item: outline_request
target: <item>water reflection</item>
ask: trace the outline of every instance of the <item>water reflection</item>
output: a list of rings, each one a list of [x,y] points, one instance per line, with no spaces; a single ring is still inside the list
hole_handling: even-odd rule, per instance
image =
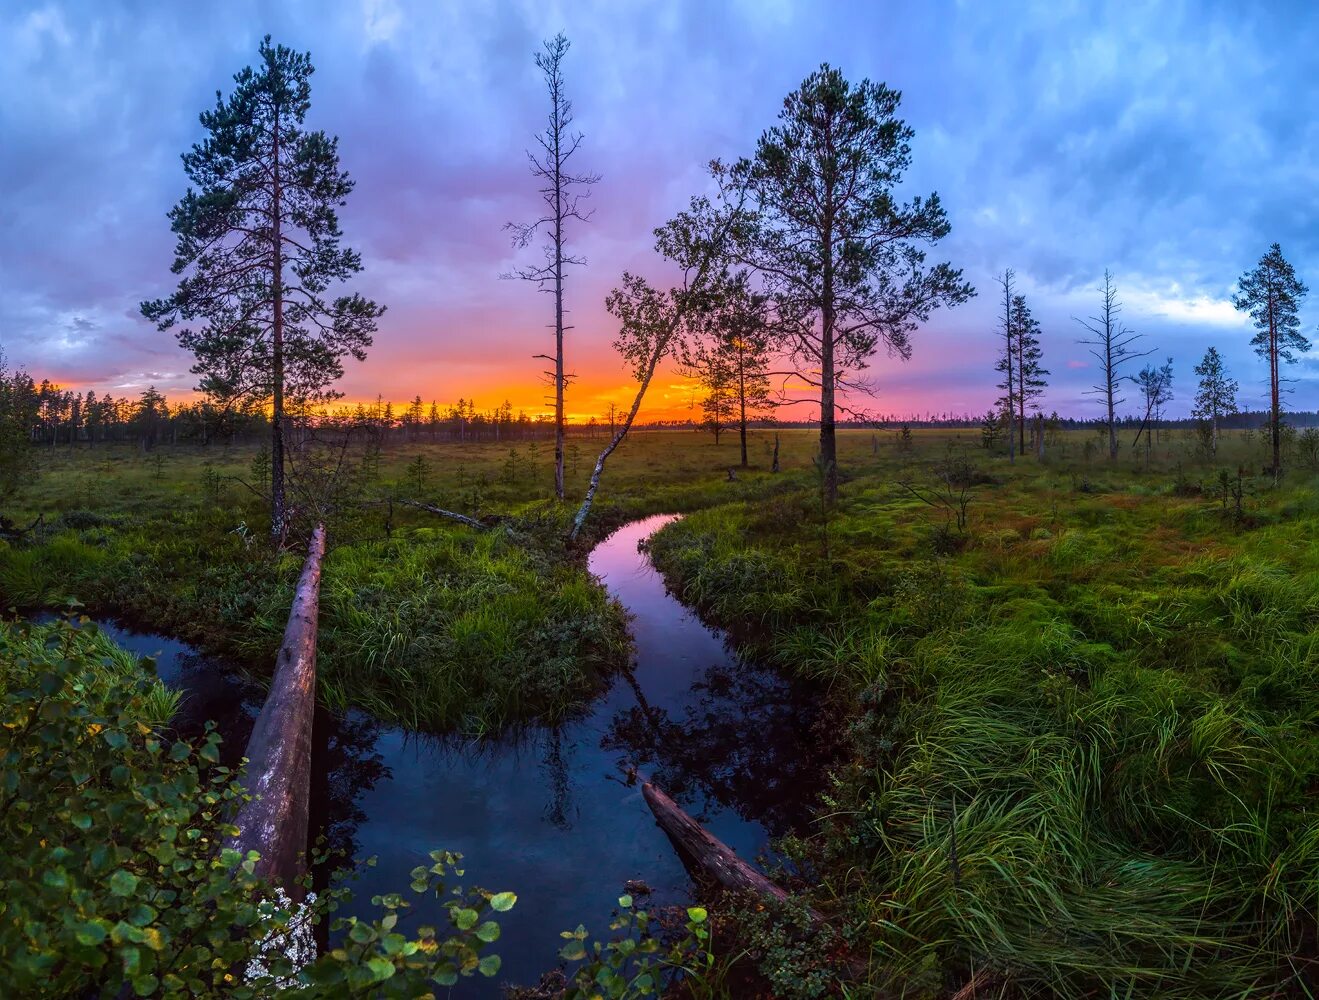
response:
[[[824,765],[819,735],[815,732],[816,712],[777,673],[744,661],[735,660],[710,666],[691,687],[692,701],[676,712],[649,705],[639,685],[631,677],[637,704],[616,713],[603,740],[603,747],[623,753],[703,823],[717,809],[731,809],[744,820],[761,824],[771,836],[779,836],[804,825]]]
[[[755,857],[771,837],[800,824],[818,789],[820,760],[812,734],[814,703],[774,674],[733,656],[722,633],[708,628],[669,593],[638,545],[669,519],[660,516],[626,526],[593,550],[589,567],[631,614],[635,662],[580,718],[552,730],[535,729],[487,743],[412,735],[355,713],[337,719],[319,711],[315,720],[311,831],[334,851],[359,859],[378,857],[375,867],[362,867],[354,889],[363,916],[372,895],[406,890],[410,871],[438,847],[464,854],[467,884],[518,892],[518,905],[501,919],[502,982],[533,983],[557,962],[558,932],[580,924],[603,935],[624,884],[639,879],[653,888],[652,906],[686,902],[693,889],[682,862],[644,804],[635,773],[647,773],[743,857]],[[264,696],[237,673],[169,638],[107,626],[114,638],[140,654],[157,656],[161,677],[187,692],[177,726],[190,735],[209,718],[219,723],[228,762],[240,757]],[[409,924],[445,922],[442,899],[420,901]],[[498,996],[500,982],[463,980],[451,996]]]

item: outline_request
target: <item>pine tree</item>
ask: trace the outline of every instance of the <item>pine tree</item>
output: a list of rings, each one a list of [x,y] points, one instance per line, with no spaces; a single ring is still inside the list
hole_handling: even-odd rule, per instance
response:
[[[738,226],[738,258],[758,272],[781,322],[779,328],[799,366],[796,376],[820,391],[820,457],[824,503],[833,504],[838,486],[836,427],[839,391],[848,388],[847,374],[864,368],[881,343],[903,360],[911,355],[910,335],[939,306],[954,306],[969,299],[975,291],[949,263],[926,265],[926,249],[945,237],[951,229],[937,195],[901,202],[894,191],[910,164],[912,131],[897,115],[901,93],[865,79],[853,87],[838,70],[824,64],[785,99],[777,124],[762,134],[753,160],[741,162],[720,178],[736,190],[749,189],[754,208]]]
[[[303,127],[310,104],[311,57],[271,43],[268,35],[260,45],[258,65],[235,74],[235,88],[226,101],[218,92],[215,108],[200,115],[207,136],[182,157],[186,174],[193,185],[169,214],[177,239],[173,272],[184,275],[172,297],[143,303],[142,312],[163,330],[187,323],[177,334],[179,344],[195,355],[201,390],[222,403],[254,402],[272,407],[271,472],[271,534],[280,539],[287,527],[284,475],[284,422],[286,407],[337,397],[329,388],[342,375],[345,356],[362,360],[384,309],[356,294],[327,299],[328,288],[362,270],[359,254],[342,246],[336,209],[343,205],[354,184],[339,166],[337,139]]]
[[[1237,412],[1236,395],[1238,391],[1238,383],[1227,376],[1220,354],[1212,345],[1207,350],[1201,362],[1194,369],[1200,380],[1193,413],[1197,418],[1209,420],[1211,424],[1211,453],[1216,456],[1219,436],[1219,422],[1221,417]]]
[[[1274,243],[1253,270],[1243,275],[1239,282],[1239,292],[1232,298],[1236,309],[1250,314],[1258,330],[1251,342],[1257,354],[1269,363],[1271,397],[1270,420],[1273,472],[1275,477],[1281,472],[1281,388],[1280,363],[1295,363],[1297,353],[1310,350],[1310,342],[1301,334],[1298,309],[1308,290],[1296,275],[1292,265],[1283,257],[1279,243]]]
[[[1042,351],[1039,343],[1040,325],[1032,315],[1023,296],[1018,294],[1013,299],[1014,347],[1014,359],[1016,371],[1019,441],[1021,452],[1025,454],[1026,412],[1030,404],[1042,397],[1047,384],[1044,378],[1050,372],[1041,365]]]

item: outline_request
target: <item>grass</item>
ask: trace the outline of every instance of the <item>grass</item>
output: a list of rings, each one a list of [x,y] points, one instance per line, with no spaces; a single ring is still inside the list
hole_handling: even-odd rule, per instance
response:
[[[355,706],[413,729],[484,734],[527,723],[554,721],[579,709],[629,656],[625,616],[585,569],[588,546],[624,519],[658,511],[706,506],[779,488],[780,481],[760,474],[729,483],[725,468],[737,459],[735,446],[712,447],[696,434],[639,434],[615,455],[582,546],[570,549],[565,542],[573,505],[551,502],[551,450],[542,442],[403,445],[386,450],[358,492],[368,505],[350,505],[331,519],[322,593],[319,694],[332,709]],[[75,598],[96,614],[116,616],[182,637],[264,675],[280,641],[300,563],[298,552],[272,553],[262,539],[265,514],[260,499],[242,484],[249,480],[257,448],[163,447],[147,455],[127,446],[42,449],[40,478],[17,498],[11,516],[25,523],[44,513],[47,526],[40,545],[0,547],[0,601],[21,609],[55,607]],[[386,501],[390,498],[416,499],[498,521],[484,533]],[[599,439],[582,438],[569,448],[568,494],[582,495]]]
[[[1319,695],[1312,680],[1319,657],[1319,573],[1313,476],[1298,469],[1280,489],[1258,482],[1240,522],[1197,483],[1213,484],[1219,467],[1258,466],[1251,442],[1235,435],[1217,464],[1198,460],[1189,441],[1173,436],[1153,467],[1086,461],[1076,435],[1044,463],[988,457],[945,435],[926,433],[909,455],[890,447],[842,462],[851,479],[829,524],[809,487],[764,503],[737,503],[699,512],[663,530],[651,550],[672,584],[713,619],[748,631],[761,654],[827,687],[851,723],[852,757],[824,798],[818,831],[795,848],[822,877],[819,902],[836,913],[876,969],[870,987],[930,997],[986,965],[1021,995],[1246,996],[1313,990],[1319,827],[1309,801],[1319,776]],[[948,460],[949,448],[994,479],[976,486],[968,531],[962,535],[894,484],[933,481],[928,468]]]
[[[1315,474],[1296,465],[1281,486],[1246,476],[1240,511],[1218,477],[1263,465],[1260,438],[1229,433],[1215,462],[1199,455],[1189,434],[1167,433],[1151,461],[1105,462],[1092,432],[1061,435],[1042,463],[981,452],[976,432],[917,431],[909,451],[889,432],[841,435],[842,500],[827,517],[819,502],[811,432],[782,432],[781,475],[767,472],[769,433],[756,434],[753,469],[727,479],[737,448],[686,432],[637,434],[609,470],[590,537],[628,518],[667,509],[691,512],[657,536],[651,551],[673,587],[758,654],[827,690],[850,749],[823,796],[813,833],[787,846],[819,883],[813,894],[873,972],[848,995],[934,996],[988,967],[1003,990],[1025,996],[1239,997],[1314,992],[1319,825],[1310,803],[1319,781],[1319,548],[1312,543],[1319,520]],[[414,727],[479,731],[571,713],[627,655],[623,616],[585,572],[584,551],[563,546],[570,509],[548,501],[549,450],[520,444],[400,447],[385,454],[368,496],[409,496],[500,521],[482,533],[397,506],[359,507],[333,521],[322,608],[322,692],[334,707],[353,704]],[[42,605],[75,595],[96,609],[130,614],[264,669],[277,645],[299,559],[248,541],[261,508],[231,477],[246,477],[251,452],[166,450],[160,463],[126,451],[53,452],[14,520],[45,512],[55,526],[41,546],[0,550],[0,593],[9,604]],[[938,472],[971,490],[966,531],[940,505]],[[837,974],[824,955],[814,970],[795,944],[792,973],[774,979],[821,985]],[[592,442],[582,441],[568,475],[570,496],[584,490]]]

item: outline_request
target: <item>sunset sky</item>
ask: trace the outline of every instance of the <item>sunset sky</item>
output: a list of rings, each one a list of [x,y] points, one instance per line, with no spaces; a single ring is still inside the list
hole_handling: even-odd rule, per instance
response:
[[[1128,325],[1146,336],[1140,346],[1175,358],[1175,413],[1190,408],[1194,365],[1209,343],[1220,347],[1248,405],[1264,401],[1266,368],[1248,349],[1249,323],[1229,302],[1234,282],[1276,239],[1310,286],[1319,288],[1319,4],[1091,4],[686,2],[472,3],[397,0],[179,3],[138,0],[4,1],[0,17],[0,342],[11,361],[61,383],[129,396],[151,383],[172,395],[192,388],[188,356],[138,315],[137,303],[171,291],[172,240],[165,214],[187,186],[178,155],[201,136],[197,116],[255,55],[261,35],[313,54],[313,125],[340,136],[343,164],[358,183],[340,222],[367,266],[354,287],[389,307],[367,362],[351,365],[340,387],[350,398],[476,399],[479,407],[545,408],[535,355],[550,350],[551,297],[498,276],[538,252],[512,250],[502,224],[534,217],[539,205],[523,152],[542,123],[547,101],[531,58],[541,41],[562,28],[574,43],[565,68],[583,141],[579,164],[604,176],[591,198],[596,216],[570,234],[589,265],[570,273],[569,414],[582,418],[631,399],[631,382],[609,347],[613,332],[602,299],[624,270],[661,276],[649,233],[706,186],[705,162],[748,154],[789,91],[823,61],[903,90],[903,113],[916,132],[906,194],[940,193],[954,228],[935,253],[961,267],[981,295],[918,331],[908,364],[879,355],[871,372],[877,394],[859,404],[877,412],[984,411],[994,399],[995,274],[1011,266],[1043,325],[1044,364],[1054,373],[1044,407],[1080,416],[1099,412],[1082,393],[1096,379],[1071,316],[1092,316],[1104,267],[1114,270]],[[643,415],[686,416],[691,391],[669,374]],[[1319,351],[1296,365],[1296,409],[1319,407]],[[1319,289],[1301,310],[1307,336],[1319,324]]]

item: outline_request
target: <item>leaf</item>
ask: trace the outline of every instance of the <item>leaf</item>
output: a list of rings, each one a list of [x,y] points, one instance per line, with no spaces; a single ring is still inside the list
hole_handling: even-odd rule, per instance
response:
[[[475,926],[478,919],[479,915],[475,910],[468,908],[460,908],[453,911],[452,918],[456,926],[461,930],[468,930]]]
[[[705,922],[708,916],[707,912],[704,908],[698,907],[692,907],[686,910],[690,921],[695,924],[700,924]]]
[[[486,943],[491,943],[498,939],[501,932],[499,924],[494,921],[485,921],[477,928],[476,933],[477,938]]]
[[[517,898],[516,894],[511,892],[501,892],[491,897],[490,902],[492,909],[498,912],[505,912],[511,909],[516,902]]]
[[[371,972],[375,982],[381,982],[390,978],[395,974],[396,969],[393,963],[383,958],[378,957],[370,959],[366,962],[367,967]]]
[[[104,927],[96,923],[86,923],[78,926],[75,936],[79,943],[88,946],[96,946],[106,939],[107,932]]]
[[[481,974],[487,977],[492,977],[498,972],[501,966],[501,958],[497,955],[490,955],[481,959],[479,963],[478,968]]]
[[[618,898],[618,905],[623,909],[628,909],[632,907],[633,903],[633,898],[630,894],[626,894]]]
[[[121,750],[127,745],[128,740],[125,734],[117,730],[108,730],[103,733],[102,738],[108,746],[115,750]]]
[[[130,896],[135,892],[139,882],[139,878],[121,869],[113,874],[109,881],[111,892],[116,895],[126,897]]]

